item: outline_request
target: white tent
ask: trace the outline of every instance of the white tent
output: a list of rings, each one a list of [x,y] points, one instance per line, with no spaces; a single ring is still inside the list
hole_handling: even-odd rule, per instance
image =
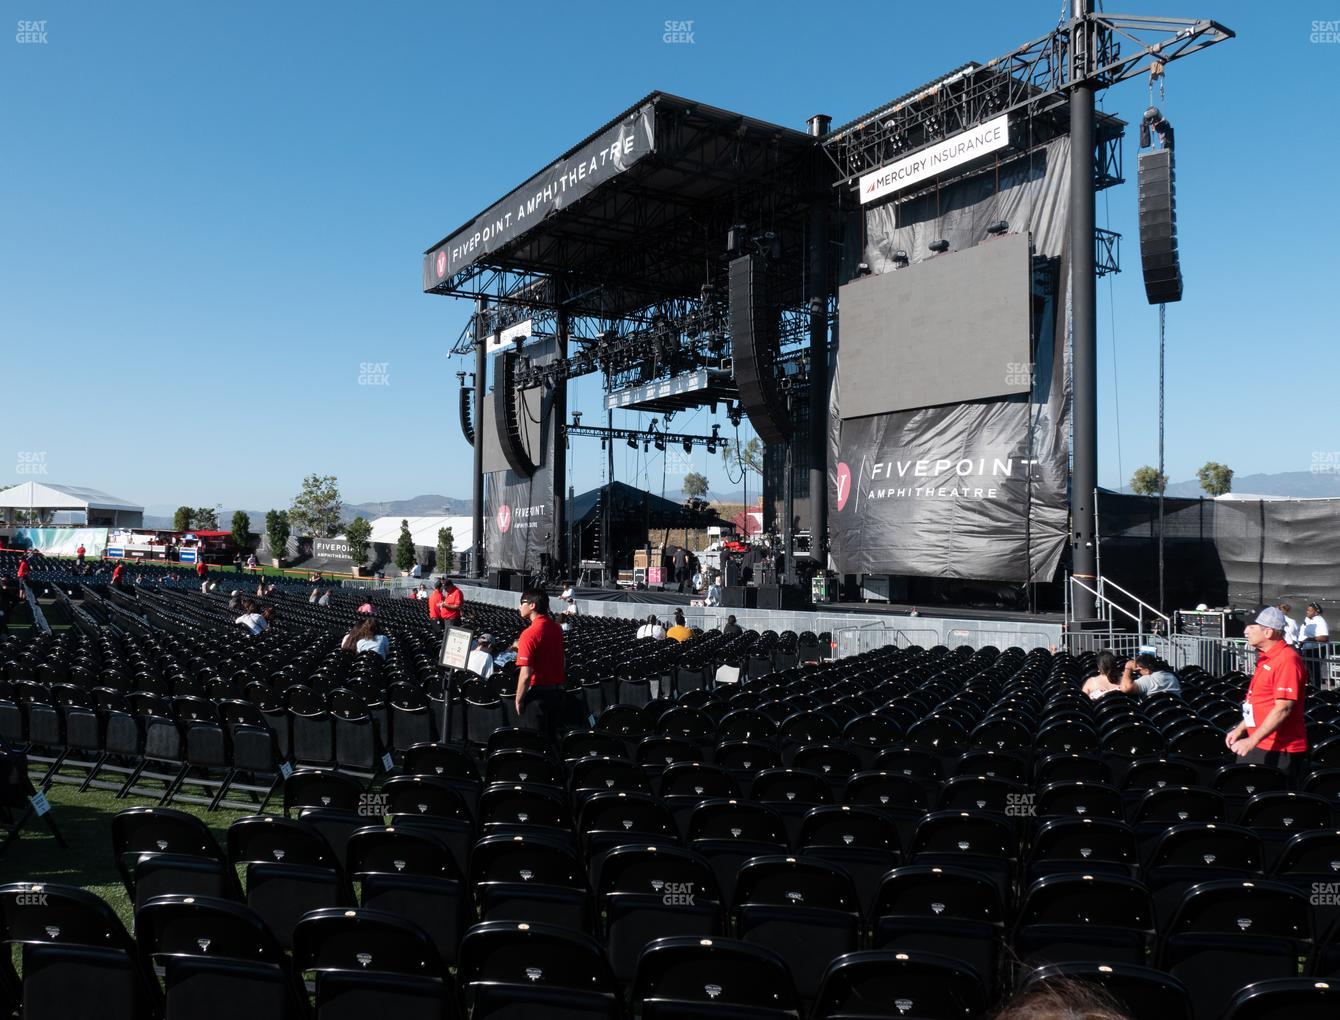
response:
[[[52,485],[29,481],[0,492],[0,512],[6,523],[13,523],[17,511],[38,513],[40,522],[47,524],[55,522],[58,514],[84,518],[67,522],[95,526],[135,528],[143,527],[143,508],[103,492],[89,488],[61,485]]]
[[[453,550],[459,554],[470,550],[472,543],[472,518],[468,516],[416,516],[406,517],[384,516],[371,521],[371,542],[393,545],[399,540],[402,519],[406,521],[416,546],[436,548],[438,529],[451,527],[453,535]]]

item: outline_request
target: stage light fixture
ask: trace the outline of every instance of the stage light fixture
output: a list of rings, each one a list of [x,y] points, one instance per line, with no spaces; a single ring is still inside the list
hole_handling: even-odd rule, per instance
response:
[[[859,262],[856,271],[856,277],[862,277],[871,275],[872,271],[868,263],[864,262]]]
[[[693,445],[691,441],[686,439],[682,444],[683,449],[686,455],[692,455]]]
[[[987,234],[992,235],[1000,235],[1006,233],[1009,228],[1009,223],[1004,219],[991,223],[986,229]]]
[[[949,251],[949,241],[946,239],[939,239],[930,243],[928,247],[931,252],[937,253],[943,253]]]
[[[636,450],[638,445],[637,440],[635,436],[630,435],[627,439],[627,444],[631,449]]]
[[[893,252],[892,257],[893,260],[896,264],[905,265],[909,264],[910,260],[909,256],[906,250],[902,249],[898,249]]]

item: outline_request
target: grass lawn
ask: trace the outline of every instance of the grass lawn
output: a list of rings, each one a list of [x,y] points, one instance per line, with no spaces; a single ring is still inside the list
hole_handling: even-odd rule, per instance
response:
[[[62,850],[41,819],[29,819],[20,838],[10,844],[0,859],[0,882],[37,881],[75,885],[96,893],[113,907],[129,931],[133,931],[133,910],[112,855],[111,822],[113,815],[128,807],[155,805],[155,799],[130,795],[119,801],[112,790],[90,790],[80,794],[76,785],[56,784],[46,792],[52,807],[51,815],[68,845]],[[227,827],[245,813],[221,809],[211,812],[202,805],[175,803],[172,807],[201,817],[224,847]],[[272,811],[277,799],[271,800]]]

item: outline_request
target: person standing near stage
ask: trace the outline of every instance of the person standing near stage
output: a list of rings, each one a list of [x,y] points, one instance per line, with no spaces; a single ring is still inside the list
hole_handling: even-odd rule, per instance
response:
[[[202,557],[198,558],[195,569],[197,577],[200,582],[200,589],[202,593],[208,591],[208,568]],[[200,556],[198,549],[197,556]]]
[[[443,578],[443,594],[439,609],[440,614],[446,626],[453,627],[458,626],[461,622],[462,610],[464,602],[464,593],[450,578]]]
[[[27,551],[19,560],[17,568],[17,578],[21,585],[28,579],[31,568],[30,560],[32,555],[31,551]]]
[[[1243,720],[1226,735],[1225,742],[1229,749],[1246,763],[1266,764],[1296,773],[1308,748],[1305,718],[1306,674],[1299,654],[1283,640],[1286,629],[1285,615],[1272,605],[1262,610],[1244,632],[1247,644],[1257,650],[1258,658],[1243,707]]]
[[[442,580],[437,580],[427,599],[428,617],[434,626],[440,629],[442,625],[441,605],[443,598],[443,587]]]
[[[115,587],[120,585],[124,571],[124,562],[118,562],[113,569],[110,581],[111,585]]]
[[[1320,683],[1322,676],[1322,646],[1329,642],[1329,629],[1319,604],[1311,601],[1306,607],[1304,619],[1298,631],[1299,648],[1311,679],[1313,683]]]
[[[516,664],[519,668],[514,705],[521,725],[538,730],[552,741],[556,741],[562,713],[566,680],[563,631],[550,613],[549,595],[542,589],[532,588],[522,594],[518,610],[520,617],[527,625],[518,640]]]
[[[85,565],[86,549],[82,541],[76,549],[77,566],[82,567]]]

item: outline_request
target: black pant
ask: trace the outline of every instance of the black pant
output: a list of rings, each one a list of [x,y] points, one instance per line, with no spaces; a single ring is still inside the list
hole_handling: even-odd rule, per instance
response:
[[[565,701],[565,692],[562,686],[533,686],[528,689],[523,699],[521,714],[518,719],[518,726],[539,731],[549,741],[556,744],[560,729]]]
[[[1242,762],[1252,764],[1260,764],[1278,768],[1284,771],[1292,777],[1300,770],[1305,753],[1291,753],[1275,750],[1267,751],[1258,747],[1253,749],[1241,758]]]

